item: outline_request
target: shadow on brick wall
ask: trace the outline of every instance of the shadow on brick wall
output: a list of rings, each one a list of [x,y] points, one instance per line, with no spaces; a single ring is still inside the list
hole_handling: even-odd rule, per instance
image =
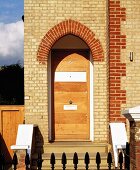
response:
[[[40,130],[38,126],[36,127],[35,128],[33,136],[32,150],[31,165],[32,169],[37,169],[37,162],[38,154],[43,154],[44,152],[43,146],[44,144],[44,140]]]

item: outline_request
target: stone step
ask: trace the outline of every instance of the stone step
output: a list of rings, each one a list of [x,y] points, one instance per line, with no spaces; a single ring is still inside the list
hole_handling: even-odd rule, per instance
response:
[[[49,170],[51,169],[50,160],[51,154],[47,153],[44,153],[42,156],[43,161],[42,166],[42,170]],[[73,160],[73,155],[75,154],[71,153],[66,153],[67,161],[66,169],[69,170],[70,170],[74,169]],[[78,169],[80,170],[81,168],[81,170],[85,169],[85,162],[84,164],[85,153],[77,153],[78,155]],[[96,160],[96,153],[90,153],[89,155],[90,159],[89,170],[91,169],[94,170],[92,169],[97,169]],[[55,157],[56,161],[55,168],[57,170],[62,170],[62,165],[61,161],[62,157],[62,154],[58,153],[55,153]],[[100,168],[102,169],[106,169],[108,168],[107,161],[107,154],[105,153],[100,153],[101,159],[101,163]]]
[[[109,147],[110,146],[106,143],[102,143],[88,142],[87,142],[57,142],[53,143],[49,143],[44,146],[44,153],[53,153],[51,152],[58,153],[64,153],[62,152],[71,153],[76,153],[74,152],[84,153],[88,152],[95,153],[99,152],[108,153]]]
[[[106,143],[102,143],[90,142],[88,141],[84,142],[64,141],[60,141],[62,142],[46,143],[45,142],[43,149],[44,153],[42,155],[43,162],[42,165],[42,170],[50,170],[51,168],[50,161],[51,153],[54,153],[55,155],[56,160],[55,169],[57,170],[61,170],[62,168],[61,160],[62,158],[62,153],[64,152],[66,153],[67,161],[67,170],[71,170],[74,169],[73,160],[73,158],[75,151],[78,155],[79,162],[78,165],[78,169],[81,170],[85,169],[84,159],[85,157],[85,153],[88,152],[89,154],[90,159],[89,170],[92,169],[97,169],[96,162],[96,153],[99,152],[101,156],[101,167],[102,169],[106,169],[108,168],[107,161],[107,154],[111,146]],[[32,158],[33,162],[36,162],[37,158],[37,154],[35,154]]]
[[[85,169],[85,162],[84,164],[85,153],[77,153],[78,155],[78,162],[79,166],[78,167]],[[73,169],[72,168],[74,167],[73,162],[73,155],[75,154],[69,153],[70,154],[66,153],[67,161],[67,168]],[[62,164],[61,162],[62,158],[62,154],[55,154],[56,160],[56,169],[60,168],[61,170],[62,168]],[[95,157],[96,159],[96,154],[89,154],[90,160],[89,168],[90,167],[96,167],[96,162]],[[43,163],[43,167],[48,167],[46,166],[50,163],[50,159],[46,159],[48,158],[47,155],[44,154],[43,157],[44,161]],[[106,154],[102,153],[101,155],[102,159],[101,157],[102,161],[102,168],[106,163],[106,158],[107,158]]]

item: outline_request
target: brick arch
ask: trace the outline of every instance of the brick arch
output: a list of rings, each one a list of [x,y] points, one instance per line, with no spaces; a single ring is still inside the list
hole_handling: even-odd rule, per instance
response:
[[[49,52],[56,41],[62,37],[68,34],[72,34],[79,37],[80,38],[88,45],[91,51],[93,58],[94,61],[102,61],[104,60],[104,56],[103,51],[101,44],[99,40],[95,38],[95,34],[87,27],[79,22],[70,19],[68,20],[61,22],[49,30],[43,38],[39,46],[38,52],[37,55],[37,59],[40,63],[45,64],[47,63]]]

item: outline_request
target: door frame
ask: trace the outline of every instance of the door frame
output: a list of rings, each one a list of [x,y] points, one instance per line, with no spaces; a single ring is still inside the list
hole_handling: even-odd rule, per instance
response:
[[[90,109],[89,107],[90,113],[89,112],[90,116],[90,126],[89,124],[90,128],[90,141],[94,141],[94,96],[93,98],[94,94],[94,90],[93,92],[94,86],[93,87],[94,83],[94,75],[93,62],[93,58],[90,51],[89,50],[90,66],[90,84],[89,82],[90,86]],[[50,51],[48,62],[48,75],[47,73],[48,79],[47,77],[48,81],[48,138],[49,142],[54,141],[52,137],[53,126],[52,125],[53,121],[52,116],[52,110],[51,103],[52,105],[51,90],[52,90],[51,87],[51,80],[52,82],[51,75],[51,53]],[[83,50],[83,51],[88,49],[77,49],[78,50]],[[66,49],[60,49],[63,50],[68,50]]]

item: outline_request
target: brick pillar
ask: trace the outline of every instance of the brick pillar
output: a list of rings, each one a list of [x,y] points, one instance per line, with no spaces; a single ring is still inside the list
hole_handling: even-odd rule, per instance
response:
[[[135,121],[131,121],[130,124],[130,153],[131,169],[134,170],[140,170],[140,121],[136,122]]]
[[[123,115],[130,121],[130,164],[131,170],[140,170],[140,106],[136,107],[135,107],[125,111]]]

